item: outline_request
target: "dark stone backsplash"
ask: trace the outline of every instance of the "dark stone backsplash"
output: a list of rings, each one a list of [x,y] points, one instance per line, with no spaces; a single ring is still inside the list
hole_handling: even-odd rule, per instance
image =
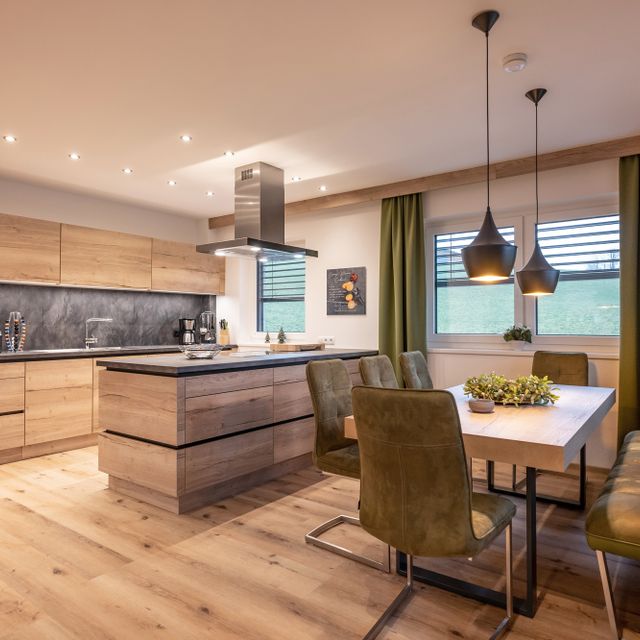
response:
[[[174,330],[178,330],[178,318],[184,317],[197,318],[202,311],[209,309],[215,311],[215,296],[115,290],[104,290],[47,286],[0,284],[0,322],[3,327],[11,311],[20,311],[27,322],[27,338],[24,350],[84,347],[85,329],[85,320],[90,317],[113,317],[112,323],[96,323],[91,325],[92,332],[98,339],[97,346],[140,346],[177,344],[178,339],[174,337]],[[2,351],[7,350],[3,338]]]

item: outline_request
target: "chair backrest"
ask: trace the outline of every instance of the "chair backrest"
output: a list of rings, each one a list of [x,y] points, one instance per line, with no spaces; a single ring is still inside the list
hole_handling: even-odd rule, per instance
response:
[[[363,383],[367,386],[390,388],[397,388],[399,387],[393,366],[390,359],[387,355],[378,355],[376,356],[369,356],[360,358],[359,365],[360,372]]]
[[[405,386],[408,389],[433,389],[433,383],[430,375],[425,357],[421,351],[402,352],[399,357],[400,366]]]
[[[532,374],[540,377],[547,376],[555,383],[560,384],[588,386],[588,357],[586,353],[576,352],[563,352],[535,351],[532,366]]]
[[[377,538],[406,553],[423,556],[463,556],[475,540],[471,516],[471,498],[466,461],[457,406],[451,392],[440,390],[422,390],[384,389],[358,386],[353,389],[352,397],[361,461],[361,498],[360,519],[362,527]]]
[[[329,452],[351,445],[355,441],[344,437],[344,417],[352,414],[352,405],[351,398],[352,382],[348,371],[343,361],[338,359],[309,362],[306,367],[306,374],[314,411],[315,423],[315,441],[313,454],[314,462],[320,457]]]

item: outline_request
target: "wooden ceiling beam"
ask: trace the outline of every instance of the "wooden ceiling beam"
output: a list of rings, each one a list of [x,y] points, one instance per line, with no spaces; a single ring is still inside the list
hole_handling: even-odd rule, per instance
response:
[[[314,211],[351,205],[356,205],[391,197],[484,182],[486,174],[486,167],[479,166],[471,168],[438,174],[340,193],[327,195],[285,204],[285,211],[287,215]],[[538,159],[540,171],[544,171],[622,157],[640,153],[640,135],[541,154]],[[490,167],[490,180],[529,174],[534,171],[535,156],[494,163]],[[209,218],[209,228],[217,228],[233,224],[233,214]]]

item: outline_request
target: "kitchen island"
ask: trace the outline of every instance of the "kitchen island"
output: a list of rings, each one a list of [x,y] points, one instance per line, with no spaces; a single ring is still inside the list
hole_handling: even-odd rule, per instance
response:
[[[331,349],[326,351],[268,354],[263,351],[223,353],[213,360],[187,360],[183,354],[149,357],[145,356],[98,361],[106,369],[100,373],[100,405],[99,468],[108,474],[111,489],[177,513],[184,513],[311,464],[314,433],[313,411],[305,377],[305,365],[309,360],[343,358],[355,384],[360,383],[358,363],[360,357],[377,353],[370,350]]]

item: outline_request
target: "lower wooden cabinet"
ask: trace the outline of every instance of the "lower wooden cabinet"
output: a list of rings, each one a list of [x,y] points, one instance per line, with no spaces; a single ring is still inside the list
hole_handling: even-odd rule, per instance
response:
[[[292,422],[274,426],[274,464],[309,453],[313,450],[315,435],[315,419],[311,417]]]
[[[186,442],[193,442],[217,436],[230,434],[273,423],[273,386],[267,386],[250,389],[240,390],[195,397],[186,399]]]
[[[90,357],[81,359],[27,362],[25,372],[25,445],[32,445],[91,433],[93,421],[93,361]]]
[[[4,450],[18,448],[24,446],[24,412],[11,414],[0,415],[0,450]]]
[[[271,429],[265,429],[234,436],[193,447],[187,448],[185,462],[186,469],[185,482],[185,491],[189,492],[207,488],[212,486],[256,471],[273,465],[274,452],[273,445],[273,434]]]

